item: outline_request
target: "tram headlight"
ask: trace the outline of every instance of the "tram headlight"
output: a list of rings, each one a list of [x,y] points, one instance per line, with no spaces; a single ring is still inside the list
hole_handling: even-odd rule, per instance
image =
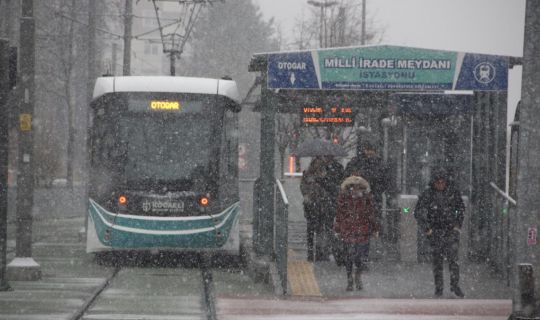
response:
[[[127,197],[123,195],[120,195],[118,198],[118,205],[121,206],[125,206],[127,203]]]
[[[127,204],[128,200],[127,196],[123,195],[119,195],[118,198],[117,203],[118,207],[118,211],[121,213],[125,213],[127,210]]]
[[[207,195],[202,195],[204,196],[200,196],[198,200],[199,205],[201,205],[203,207],[207,207],[209,204],[210,203],[209,198]]]

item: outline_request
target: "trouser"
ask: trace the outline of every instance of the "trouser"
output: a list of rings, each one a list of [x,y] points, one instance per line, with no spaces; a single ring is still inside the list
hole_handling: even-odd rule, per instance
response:
[[[313,259],[315,251],[318,252],[320,245],[319,241],[315,241],[315,235],[320,233],[321,228],[321,224],[319,220],[320,214],[320,209],[316,206],[310,203],[304,203],[304,216],[306,219],[307,224],[306,228],[307,242],[307,255],[309,260]],[[317,248],[313,248],[316,243]]]
[[[318,240],[316,244],[317,246],[317,250],[314,246],[315,235],[320,232],[320,225],[316,219],[314,218],[307,218],[307,253],[308,257],[313,258],[314,250],[315,248],[317,252],[320,250],[320,244]]]
[[[345,250],[346,258],[345,263],[346,271],[348,276],[352,275],[353,265],[356,266],[357,270],[361,270],[363,264],[367,257],[369,248],[369,243],[356,244],[346,243],[345,246]]]
[[[322,216],[321,223],[320,227],[318,240],[320,244],[320,257],[326,259],[328,258],[332,251],[332,248],[334,244],[334,235],[333,237],[334,231],[333,232],[334,215],[332,210],[330,207]]]
[[[455,287],[458,286],[459,280],[459,266],[458,262],[459,242],[459,232],[455,231],[452,231],[442,236],[437,236],[435,230],[431,240],[432,254],[432,260],[435,288],[441,291],[444,285],[443,276],[443,266],[444,258],[446,258],[449,264],[450,280],[451,287]]]

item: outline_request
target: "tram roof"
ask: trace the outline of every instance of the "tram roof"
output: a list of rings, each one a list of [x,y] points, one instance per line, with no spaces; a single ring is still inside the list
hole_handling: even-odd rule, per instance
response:
[[[97,78],[93,94],[94,99],[108,93],[119,92],[156,92],[179,93],[210,94],[215,94],[227,97],[237,103],[241,102],[240,96],[237,87],[236,82],[232,80],[206,78],[161,76],[121,76],[117,77],[103,77]]]

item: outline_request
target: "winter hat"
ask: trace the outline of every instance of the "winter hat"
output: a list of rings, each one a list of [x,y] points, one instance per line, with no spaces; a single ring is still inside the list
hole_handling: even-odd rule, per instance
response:
[[[447,181],[449,180],[450,173],[449,172],[446,168],[442,167],[437,167],[432,170],[431,178],[432,182],[434,182],[441,179]]]
[[[342,182],[341,186],[341,190],[345,190],[351,186],[354,185],[358,185],[363,189],[367,191],[371,190],[370,189],[369,183],[363,178],[359,176],[354,176],[354,175],[347,178]]]

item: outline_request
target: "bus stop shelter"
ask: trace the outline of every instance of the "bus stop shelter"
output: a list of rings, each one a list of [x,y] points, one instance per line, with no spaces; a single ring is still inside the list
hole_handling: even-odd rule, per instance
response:
[[[493,259],[502,271],[509,272],[508,235],[509,215],[499,213],[494,203],[495,187],[504,190],[506,175],[506,144],[508,69],[518,62],[511,57],[395,46],[368,46],[254,54],[249,66],[249,72],[261,72],[261,98],[258,108],[261,114],[261,135],[260,176],[254,191],[255,202],[253,228],[254,249],[258,254],[274,257],[284,285],[286,287],[287,221],[275,207],[281,188],[276,188],[277,181],[274,173],[275,145],[275,121],[276,113],[304,113],[301,118],[302,125],[356,125],[348,113],[352,110],[353,117],[369,109],[368,117],[374,124],[373,134],[385,137],[385,149],[396,162],[396,180],[400,194],[407,195],[412,187],[408,183],[411,179],[410,157],[407,153],[411,126],[417,124],[426,127],[427,132],[440,129],[429,123],[444,123],[449,130],[463,136],[461,148],[467,149],[468,159],[455,160],[456,167],[463,167],[462,160],[468,167],[463,176],[463,192],[469,200],[468,241],[467,257],[471,259]],[[403,226],[412,225],[413,218],[408,209],[405,196],[397,213],[402,231],[398,238],[406,239],[408,235],[403,233]],[[460,128],[454,128],[441,118],[464,113],[468,116],[459,120]],[[405,119],[402,124],[389,129],[383,126],[380,119]]]

